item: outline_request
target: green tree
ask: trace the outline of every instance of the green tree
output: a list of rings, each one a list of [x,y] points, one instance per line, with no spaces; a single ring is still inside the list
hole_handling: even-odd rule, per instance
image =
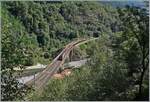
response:
[[[148,25],[149,18],[146,9],[143,9],[135,7],[130,7],[128,6],[124,9],[120,9],[118,10],[123,24],[123,36],[125,42],[126,40],[126,45],[127,45],[129,49],[128,51],[129,53],[125,56],[128,56],[127,60],[131,58],[132,56],[128,54],[136,55],[137,56],[133,56],[132,58],[138,58],[136,59],[130,59],[133,61],[128,62],[129,66],[131,64],[133,65],[134,60],[138,60],[139,62],[140,63],[136,66],[133,66],[134,70],[132,70],[132,73],[135,73],[133,72],[138,71],[140,73],[139,82],[138,81],[139,87],[138,97],[142,96],[142,88],[143,80],[145,73],[148,68],[149,58],[148,60],[149,50],[149,31],[149,23]],[[139,55],[138,57],[137,55],[138,53]],[[128,67],[131,68],[131,66]]]
[[[2,97],[1,97],[3,101],[21,100],[23,100],[23,98],[26,94],[29,88],[22,84],[17,81],[15,76],[14,74],[15,72],[14,67],[18,67],[22,69],[24,68],[24,64],[27,53],[25,52],[26,50],[24,46],[23,38],[24,38],[28,39],[23,35],[26,35],[22,26],[19,21],[17,21],[12,15],[11,17],[5,8],[3,8],[2,11],[2,22],[3,20],[2,26],[2,30],[1,39],[2,43],[1,50],[2,48],[2,53],[1,60],[2,58],[1,67],[1,87]]]

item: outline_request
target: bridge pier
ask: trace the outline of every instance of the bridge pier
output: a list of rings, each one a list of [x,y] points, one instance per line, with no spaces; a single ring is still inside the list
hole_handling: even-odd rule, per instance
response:
[[[63,69],[61,66],[58,71],[57,72],[57,73],[61,73]]]
[[[71,63],[73,54],[73,49],[72,49],[69,54],[69,60]]]

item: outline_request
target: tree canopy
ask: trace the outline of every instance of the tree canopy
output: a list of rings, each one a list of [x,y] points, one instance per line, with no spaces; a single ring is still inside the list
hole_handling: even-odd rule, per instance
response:
[[[1,16],[2,21],[1,28],[2,53],[1,57],[2,61],[1,68],[1,76],[2,100],[5,101],[28,100],[45,101],[108,101],[113,101],[148,100],[149,95],[148,91],[149,87],[149,71],[148,67],[149,61],[149,17],[147,9],[131,6],[127,6],[123,8],[114,8],[109,5],[105,5],[100,2],[93,1],[17,1],[2,1]],[[50,80],[48,85],[41,91],[41,94],[37,94],[37,91],[33,91],[26,85],[19,83],[16,77],[14,67],[24,70],[26,66],[34,65],[38,63],[45,64],[51,63],[54,57],[62,50],[63,46],[70,42],[76,38],[89,38],[91,37],[97,37],[98,39],[89,43],[84,44],[78,47],[73,55],[74,59],[79,57],[83,54],[90,59],[86,64],[77,69],[72,69],[71,75],[62,79],[54,79]]]

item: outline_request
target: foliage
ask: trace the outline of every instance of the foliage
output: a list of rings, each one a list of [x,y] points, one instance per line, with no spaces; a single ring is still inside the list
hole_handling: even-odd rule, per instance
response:
[[[118,11],[120,15],[120,17],[122,21],[123,25],[122,29],[123,29],[122,41],[123,52],[125,52],[124,55],[125,59],[128,64],[128,67],[131,75],[132,77],[133,73],[138,73],[140,74],[137,79],[138,80],[139,90],[138,94],[137,99],[139,99],[142,97],[143,83],[143,79],[146,72],[148,68],[149,60],[148,56],[149,54],[149,29],[149,25],[148,20],[149,22],[149,17],[147,12],[148,12],[147,10],[143,8],[143,9],[136,7],[131,7],[127,6],[126,8],[121,10],[119,9]]]
[[[31,97],[30,95],[30,100],[48,100],[63,101],[67,100],[74,101],[85,101],[89,100],[93,101],[98,100],[129,100],[133,98],[128,94],[132,91],[128,90],[131,86],[132,85],[130,82],[129,78],[127,78],[126,64],[124,63],[119,63],[115,60],[113,60],[113,56],[111,50],[108,46],[108,41],[107,37],[101,37],[98,41],[90,45],[89,44],[89,48],[87,48],[87,52],[90,56],[91,59],[89,63],[79,69],[74,70],[71,76],[67,77],[62,80],[61,79],[55,80],[51,80],[47,86],[41,94],[37,96],[36,91]],[[90,49],[94,47],[94,50]],[[122,81],[122,83],[119,82]]]
[[[39,95],[37,91],[35,91],[27,95],[29,100],[48,101],[61,101],[59,100],[68,101],[88,101],[105,100],[109,101],[124,100],[148,100],[148,91],[149,87],[148,76],[148,68],[149,58],[148,60],[149,50],[148,45],[149,40],[148,35],[149,31],[148,29],[149,25],[148,22],[149,20],[146,9],[143,9],[135,7],[129,7],[117,9],[107,5],[107,6],[97,2],[68,1],[8,1],[10,2],[4,1],[2,3],[2,42],[2,71],[1,75],[2,87],[2,100],[23,100],[28,90],[27,87],[21,84],[16,80],[14,67],[25,68],[23,67],[38,63],[47,64],[61,51],[64,45],[76,38],[98,37],[100,39],[81,46],[78,49],[74,50],[75,52],[72,57],[82,57],[81,54],[90,58],[86,65],[78,69],[74,69],[69,77],[66,77],[62,80],[50,80],[49,83]]]
[[[37,37],[37,41],[38,41],[40,47],[46,46],[47,50],[51,47],[55,47],[55,46],[52,44],[55,44],[56,40],[56,38],[60,40],[56,47],[59,47],[60,41],[62,41],[65,39],[71,39],[75,38],[79,36],[87,36],[86,32],[87,33],[92,36],[96,33],[99,35],[103,32],[108,32],[109,30],[109,33],[117,31],[118,30],[114,28],[117,28],[119,23],[116,18],[118,17],[117,11],[116,10],[111,8],[112,7],[104,7],[103,5],[92,2],[91,3],[87,2],[55,2],[57,3],[46,2],[40,3],[42,2],[31,2],[33,1],[25,2],[16,2],[12,1],[14,2],[6,2],[2,3],[7,6],[6,7],[11,13],[13,15],[22,21],[24,25],[30,34],[34,33]],[[54,42],[50,42],[51,40],[52,38]]]
[[[2,97],[1,97],[3,101],[10,100],[12,100],[23,99],[23,98],[26,94],[28,90],[28,88],[27,87],[23,85],[18,82],[13,74],[15,72],[13,68],[18,66],[21,68],[23,68],[23,66],[26,62],[25,58],[26,60],[27,56],[31,57],[30,56],[27,48],[30,46],[26,45],[27,43],[28,42],[30,42],[29,38],[23,33],[25,33],[24,29],[20,23],[8,14],[8,13],[4,8],[2,11],[2,32],[1,38],[2,42],[2,53],[1,60],[2,58],[1,71],[1,79]],[[27,42],[23,40],[25,39],[24,38],[28,41]]]

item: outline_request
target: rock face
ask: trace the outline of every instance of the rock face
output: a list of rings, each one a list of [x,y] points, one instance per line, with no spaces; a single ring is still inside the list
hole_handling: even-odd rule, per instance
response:
[[[71,73],[71,69],[67,68],[68,69],[64,69],[61,73],[57,73],[53,75],[53,78],[58,79],[62,79],[66,76],[69,76]],[[38,75],[38,73],[34,75],[33,75],[20,78],[16,79],[21,83],[25,83],[24,84],[34,78],[34,77]]]
[[[34,77],[38,75],[38,72],[37,74],[24,77],[16,79],[21,83],[25,83],[24,84],[34,78],[36,78]]]
[[[45,68],[47,65],[43,65],[43,64],[38,63],[35,65],[31,66],[27,66],[24,70],[37,69]],[[23,70],[18,67],[16,67],[13,69],[17,71],[18,70]]]
[[[71,69],[67,69],[63,70],[61,73],[57,73],[53,75],[53,78],[59,79],[63,79],[65,76],[69,76],[71,73]]]
[[[71,69],[76,68],[78,68],[82,66],[83,65],[85,65],[88,60],[91,60],[89,59],[86,59],[78,61],[73,61],[66,64],[64,66],[65,70],[64,68],[63,71],[61,73],[57,73],[53,75],[53,78],[60,79],[64,78],[65,76],[69,76],[71,73]],[[16,79],[21,83],[25,83],[29,81],[34,78],[39,72],[45,69],[46,65],[43,65],[38,63],[37,65],[33,66],[31,66],[26,69],[27,71],[23,73],[27,73],[25,74],[28,76],[24,76],[20,78],[20,77]],[[37,73],[36,71],[37,74],[33,73],[32,75],[28,75],[27,74],[29,74],[29,70],[30,72],[32,70],[37,70]]]

